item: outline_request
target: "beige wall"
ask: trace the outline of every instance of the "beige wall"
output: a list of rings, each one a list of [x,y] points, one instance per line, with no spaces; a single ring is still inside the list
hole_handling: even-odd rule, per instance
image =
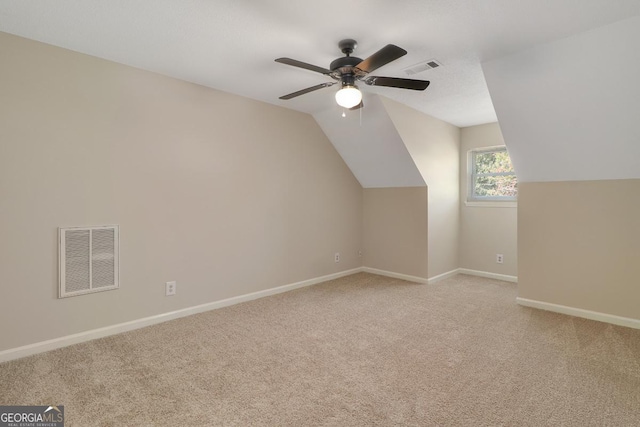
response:
[[[460,145],[460,129],[454,126],[384,97],[381,97],[390,117],[428,187],[428,274],[430,278],[455,270],[459,267],[458,243],[459,239],[459,167]]]
[[[636,319],[640,318],[640,179],[628,180],[584,181],[536,183],[522,183],[519,188],[518,247],[520,256],[519,265],[518,297]]]
[[[468,170],[468,157],[471,150],[481,148],[505,145],[498,123],[461,128],[460,176],[460,268],[511,276],[517,276],[517,209],[513,203],[500,204],[492,202],[490,206],[479,206],[467,205],[469,183]],[[504,264],[496,264],[496,257],[499,253],[504,255]]]
[[[403,187],[401,188],[368,188],[363,190],[363,263],[367,267],[424,278],[428,278],[427,263],[428,259],[427,212],[427,187]]]
[[[359,267],[362,236],[362,189],[311,116],[247,99],[39,43],[0,33],[0,287],[0,350],[89,330]],[[120,224],[121,290],[57,300],[57,227]],[[164,282],[177,280],[177,296],[164,297]],[[334,263],[333,252],[341,252],[341,263]]]

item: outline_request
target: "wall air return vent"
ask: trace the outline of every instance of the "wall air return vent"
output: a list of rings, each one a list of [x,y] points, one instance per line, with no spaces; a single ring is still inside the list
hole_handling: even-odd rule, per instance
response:
[[[407,75],[413,75],[435,68],[443,66],[439,61],[433,59],[431,60],[425,61],[407,68],[403,70]]]
[[[119,228],[115,225],[83,228],[59,228],[59,298],[63,298],[90,293],[115,289],[119,288]]]

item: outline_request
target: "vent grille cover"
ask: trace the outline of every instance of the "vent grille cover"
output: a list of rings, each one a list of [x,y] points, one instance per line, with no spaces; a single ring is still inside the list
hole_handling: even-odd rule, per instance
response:
[[[117,225],[82,228],[59,228],[59,270],[60,274],[59,287],[59,298],[62,298],[118,288],[119,284],[119,249],[119,229]]]
[[[428,70],[443,66],[440,62],[434,59],[430,59],[432,60],[425,61],[407,68],[403,70],[407,75],[414,75],[422,72]]]

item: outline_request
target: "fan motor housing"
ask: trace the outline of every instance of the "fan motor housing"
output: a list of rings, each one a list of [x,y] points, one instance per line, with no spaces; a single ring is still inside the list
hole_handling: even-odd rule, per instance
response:
[[[331,71],[343,71],[340,69],[347,68],[351,69],[363,61],[360,58],[347,56],[348,57],[342,57],[335,60],[331,62],[330,67]]]

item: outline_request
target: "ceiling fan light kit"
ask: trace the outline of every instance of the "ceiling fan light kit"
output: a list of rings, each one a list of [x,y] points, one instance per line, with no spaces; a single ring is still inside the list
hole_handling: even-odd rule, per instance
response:
[[[362,94],[359,89],[355,86],[349,86],[345,85],[335,94],[335,98],[338,105],[345,108],[349,109],[359,105],[362,100]]]
[[[360,81],[373,86],[382,86],[416,90],[425,90],[429,85],[429,81],[390,77],[368,76],[371,72],[407,54],[406,50],[392,44],[386,46],[364,60],[351,56],[358,43],[352,39],[346,39],[339,42],[338,46],[345,56],[332,61],[328,69],[288,58],[279,58],[274,61],[320,73],[336,80],[320,84],[282,96],[278,99],[287,100],[322,88],[332,86],[337,83],[341,82],[341,89],[336,93],[335,97],[337,104],[344,108],[351,109],[357,109],[363,107],[362,94],[354,82]]]

